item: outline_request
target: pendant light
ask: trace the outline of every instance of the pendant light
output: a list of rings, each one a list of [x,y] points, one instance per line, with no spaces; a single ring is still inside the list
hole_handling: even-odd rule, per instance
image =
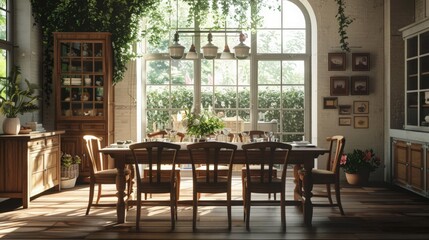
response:
[[[179,39],[179,35],[177,31],[174,35],[174,40],[173,44],[169,46],[169,50],[170,56],[172,59],[181,59],[183,56],[185,47],[184,47],[178,43]]]
[[[226,21],[225,23],[225,46],[223,52],[221,54],[220,59],[234,59],[234,54],[230,52],[230,49],[227,43],[227,32]]]
[[[197,54],[196,49],[194,43],[194,39],[192,36],[192,44],[188,53],[187,53],[185,58],[188,59],[198,59],[198,52]]]
[[[245,34],[241,33],[240,34],[239,38],[240,42],[238,45],[234,47],[235,53],[235,57],[238,59],[246,59],[249,55],[249,53],[250,47],[249,47],[243,43],[247,37]]]
[[[208,37],[208,43],[204,46],[202,47],[203,51],[203,57],[206,59],[212,59],[216,58],[217,54],[217,51],[218,47],[211,43],[212,41],[212,34],[213,33],[209,32]]]
[[[183,58],[184,52],[185,47],[184,47],[177,42],[179,42],[178,23],[178,2],[177,0],[176,7],[176,32],[174,35],[174,37],[173,44],[169,46],[169,50],[170,56],[172,59],[179,59]]]

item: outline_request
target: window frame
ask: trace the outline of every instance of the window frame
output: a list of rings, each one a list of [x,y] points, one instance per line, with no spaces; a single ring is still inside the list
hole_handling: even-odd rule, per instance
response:
[[[257,33],[252,33],[251,36],[252,41],[249,43],[251,48],[251,53],[249,57],[250,63],[250,104],[249,108],[250,112],[251,129],[257,129],[258,113],[258,95],[257,91],[258,87],[257,79],[258,71],[258,62],[270,60],[275,61],[293,61],[295,60],[304,62],[304,130],[301,134],[307,139],[311,139],[312,135],[311,130],[311,117],[312,112],[311,107],[312,100],[311,99],[311,57],[312,53],[311,44],[311,24],[309,14],[307,10],[299,0],[288,0],[299,8],[304,16],[305,22],[305,53],[283,53],[283,49],[280,53],[257,53]],[[141,81],[142,99],[146,99],[146,75],[145,77],[146,62],[153,60],[166,60],[170,58],[167,53],[154,53],[154,54],[146,53],[141,60],[142,72]],[[201,60],[194,60],[194,105],[196,110],[199,111],[200,105],[195,103],[201,102]],[[146,115],[147,107],[144,101],[140,107],[141,113],[141,131],[144,137],[146,134]],[[205,40],[203,36],[200,42],[200,37],[194,39],[197,50],[199,49]],[[165,109],[173,112],[177,109]],[[282,26],[281,30],[290,29]],[[236,111],[242,110],[237,106]],[[170,59],[170,63],[175,60]],[[241,84],[237,82],[237,87]],[[220,51],[223,49],[219,47]]]

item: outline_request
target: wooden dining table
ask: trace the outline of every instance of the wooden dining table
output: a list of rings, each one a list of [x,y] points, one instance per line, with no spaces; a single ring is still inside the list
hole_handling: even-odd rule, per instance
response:
[[[303,211],[304,223],[308,226],[312,225],[313,206],[311,201],[313,185],[311,171],[314,166],[315,158],[328,152],[330,150],[312,145],[313,146],[293,146],[292,150],[289,154],[288,160],[288,164],[294,164],[294,170],[295,185],[294,194],[294,200],[288,201],[289,205],[303,205]],[[119,147],[115,145],[103,148],[99,151],[108,155],[114,160],[114,164],[118,171],[116,183],[117,194],[117,202],[116,206],[117,210],[117,223],[124,223],[126,218],[126,209],[127,203],[125,200],[125,190],[126,184],[124,172],[127,164],[133,164],[134,161],[131,150],[126,145]],[[182,146],[177,155],[177,164],[191,164],[188,151],[186,147],[191,142],[176,143]],[[235,155],[233,164],[245,164],[245,154],[241,147],[243,143],[232,143],[237,145],[237,150]],[[303,192],[299,189],[298,184],[299,177],[297,171],[300,167],[305,169],[304,182],[304,190]],[[179,204],[192,206],[192,201],[186,200],[179,200]],[[234,200],[233,205],[241,205],[243,204],[242,200]],[[145,154],[143,150],[140,154]],[[142,162],[140,163],[144,164],[147,162]]]

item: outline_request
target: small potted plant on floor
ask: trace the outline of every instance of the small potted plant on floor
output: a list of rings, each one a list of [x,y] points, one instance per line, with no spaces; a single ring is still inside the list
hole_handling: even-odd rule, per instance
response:
[[[372,149],[368,150],[368,149],[364,151],[359,149],[354,149],[352,153],[344,154],[341,159],[340,163],[340,167],[344,170],[348,183],[354,185],[363,185],[367,183],[369,178],[369,174],[374,171],[380,166],[381,162],[379,157],[375,155]]]
[[[61,159],[61,188],[70,188],[74,187],[78,176],[79,176],[79,165],[81,162],[81,158],[77,155],[73,156],[67,153],[63,153]]]

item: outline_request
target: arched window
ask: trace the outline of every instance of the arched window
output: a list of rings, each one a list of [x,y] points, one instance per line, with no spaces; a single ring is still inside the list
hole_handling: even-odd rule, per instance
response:
[[[232,51],[238,40],[238,34],[213,34],[213,43],[219,47],[217,59],[207,60],[201,57],[196,60],[181,59],[177,60],[169,59],[168,46],[172,38],[173,31],[160,46],[152,46],[146,42],[142,44],[144,53],[142,60],[142,93],[143,105],[141,113],[143,134],[172,125],[174,129],[186,131],[180,123],[184,109],[212,108],[223,119],[226,125],[232,132],[255,129],[274,132],[283,141],[301,140],[303,135],[310,136],[310,62],[311,52],[309,18],[303,5],[297,0],[273,1],[281,6],[268,6],[262,9],[260,15],[265,21],[253,34],[249,32],[245,43],[251,47],[251,56],[244,60],[227,60],[219,58],[226,41]],[[192,43],[199,49],[207,43],[206,35],[182,34],[179,42],[186,47],[185,54]],[[186,4],[179,1],[178,22],[179,30],[194,30],[179,28],[186,20],[187,9]],[[228,22],[224,30],[231,31],[237,28],[233,22]],[[172,25],[176,24],[175,14],[171,19]],[[210,28],[205,26],[194,26],[198,29]]]

